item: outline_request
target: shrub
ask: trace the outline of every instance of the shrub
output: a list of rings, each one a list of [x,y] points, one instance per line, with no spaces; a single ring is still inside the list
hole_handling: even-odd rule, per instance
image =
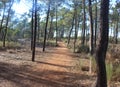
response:
[[[89,51],[89,47],[85,45],[82,45],[77,47],[77,51],[75,52],[80,53],[84,52],[82,53],[88,53]]]
[[[0,44],[0,50],[4,51],[4,50],[8,49],[12,49],[21,48],[19,43],[10,41],[11,42],[6,41],[6,47],[3,47],[3,45],[1,41]]]
[[[120,81],[120,63],[116,63],[118,64],[114,64],[113,67],[113,75],[112,80],[116,81]]]
[[[110,82],[112,78],[113,72],[113,67],[112,63],[106,63],[106,68],[107,78],[108,82]]]

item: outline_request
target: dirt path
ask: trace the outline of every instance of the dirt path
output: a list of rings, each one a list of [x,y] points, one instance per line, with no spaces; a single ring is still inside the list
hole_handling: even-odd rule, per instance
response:
[[[31,62],[31,52],[25,51],[18,51],[14,53],[4,52],[0,52],[1,56],[0,57],[0,87],[89,87],[90,83],[88,74],[83,73],[85,72],[77,73],[74,69],[75,63],[78,59],[75,55],[68,50],[62,42],[59,42],[59,47],[50,47],[46,49],[46,52],[41,52],[41,48],[37,48],[35,62]]]

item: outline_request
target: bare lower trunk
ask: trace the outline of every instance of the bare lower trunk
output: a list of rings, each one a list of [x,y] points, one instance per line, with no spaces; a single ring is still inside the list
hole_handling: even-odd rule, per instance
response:
[[[109,6],[109,0],[101,0],[101,4],[100,15],[100,32],[99,43],[97,48],[95,57],[97,65],[97,79],[96,86],[94,87],[107,87],[107,83],[106,70],[105,63],[106,53],[108,45],[108,37],[109,27],[109,23],[108,25],[109,21],[108,22],[109,18],[108,20]]]

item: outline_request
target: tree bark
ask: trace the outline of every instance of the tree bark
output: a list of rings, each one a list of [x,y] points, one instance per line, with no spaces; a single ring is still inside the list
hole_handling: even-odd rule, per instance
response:
[[[34,24],[35,22],[34,26],[35,25],[34,29],[33,40],[33,44],[32,47],[33,45],[32,49],[33,47],[32,52],[32,61],[35,61],[35,54],[36,42],[36,37],[37,25],[37,0],[35,0],[35,20]]]
[[[107,83],[106,72],[105,61],[107,48],[108,46],[108,39],[109,25],[108,12],[109,14],[109,0],[101,0],[101,4],[100,7],[101,5],[100,12],[100,30],[99,43],[97,47],[96,53],[95,57],[97,65],[97,79],[96,86],[94,87],[107,87]]]
[[[115,40],[115,44],[118,44],[118,27],[119,23],[118,25],[119,21],[119,12],[118,14],[118,18],[116,24],[116,29]]]
[[[90,37],[89,41],[90,39],[89,43],[90,41],[89,45],[90,44],[89,48],[91,56],[92,54],[93,56],[93,23],[92,10],[92,5],[91,0],[89,0],[89,10],[90,22]]]
[[[93,23],[92,10],[92,5],[91,0],[89,0],[89,10],[90,22],[90,31],[89,44],[89,48],[90,54],[92,57],[93,54]],[[92,58],[91,56],[90,58],[90,65],[89,65],[90,67],[89,70],[90,68],[89,72],[92,73]]]
[[[53,16],[51,16],[50,27],[48,37],[48,39],[52,39],[53,37]]]
[[[50,8],[50,3],[49,1],[48,11],[47,12],[47,16],[45,28],[44,34],[44,38],[43,49],[43,53],[45,51],[46,43],[47,31],[48,22],[49,18]]]
[[[77,26],[79,25],[77,24],[77,8],[75,3],[75,10],[74,10],[75,11],[75,36],[74,36],[74,53],[76,48],[76,40],[77,40]],[[76,2],[75,2],[76,3]]]
[[[39,43],[40,37],[40,16],[39,18],[40,15],[38,13],[38,18],[37,27],[38,25],[37,32],[37,39]]]
[[[75,11],[73,15],[72,24],[70,25],[72,25],[70,30],[68,38],[67,45],[69,45],[71,37],[71,34],[73,29],[75,17]]]
[[[57,1],[55,4],[56,6],[56,10],[55,8],[56,12],[56,47],[58,45],[57,40],[58,42],[58,32],[57,21]]]
[[[85,43],[85,35],[86,23],[86,16],[85,7],[86,3],[85,5],[85,0],[82,1],[83,5],[83,23],[82,36],[82,45],[86,44]]]
[[[31,51],[33,48],[33,43],[34,31],[34,0],[33,1],[32,9],[32,13],[31,24]]]
[[[97,34],[97,10],[98,12],[97,7],[97,0],[94,1],[96,1],[95,12],[95,35],[94,46],[96,47]]]

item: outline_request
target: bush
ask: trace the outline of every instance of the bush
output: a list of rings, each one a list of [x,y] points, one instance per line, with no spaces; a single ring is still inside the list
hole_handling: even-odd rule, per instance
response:
[[[113,45],[109,45],[108,48],[108,52],[111,56],[111,58],[114,58],[113,60],[117,59],[115,58],[119,59],[120,59],[120,46],[115,44],[111,44]]]
[[[89,47],[85,45],[82,45],[77,47],[77,51],[75,52],[79,53],[83,53],[81,52],[85,53],[89,53]]]
[[[46,41],[46,46],[48,46],[55,47],[56,45],[56,44],[55,40],[50,40]],[[42,47],[43,45],[43,40],[39,41],[41,42],[36,42],[36,44],[38,47]]]
[[[95,57],[91,57],[92,63],[92,71],[95,72],[96,72],[97,68],[96,67],[96,62]]]
[[[12,49],[21,48],[19,43],[10,41],[11,42],[6,41],[6,47],[3,47],[3,43],[1,41],[0,44],[0,50]]]

